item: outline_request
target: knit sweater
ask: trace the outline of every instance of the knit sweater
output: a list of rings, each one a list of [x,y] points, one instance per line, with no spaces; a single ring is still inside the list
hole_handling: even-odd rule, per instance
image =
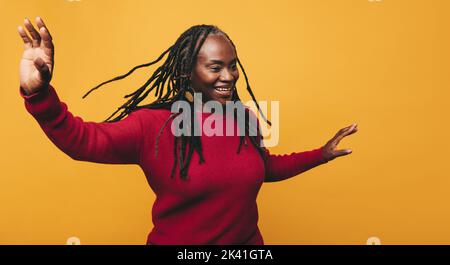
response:
[[[181,179],[176,169],[174,177],[170,177],[174,160],[174,138],[170,124],[160,131],[170,114],[170,110],[160,109],[139,109],[132,112],[123,119],[116,122],[88,122],[72,114],[65,103],[61,102],[54,88],[50,86],[28,96],[20,87],[20,94],[23,98],[27,110],[36,120],[52,143],[74,160],[111,164],[135,164],[141,167],[151,188],[156,196],[152,211],[153,228],[147,238],[147,244],[219,244],[223,245],[240,244],[260,245],[264,243],[258,225],[257,195],[263,182],[273,182],[287,179],[326,162],[320,147],[314,150],[281,155],[270,154],[269,150],[264,148],[268,158],[266,164],[253,144],[243,145],[238,154],[239,136],[201,136],[204,163],[199,163],[199,155],[194,151],[188,170],[189,180]],[[159,139],[157,156],[155,152],[155,142],[159,133]],[[211,114],[204,114],[200,116],[206,120]]]

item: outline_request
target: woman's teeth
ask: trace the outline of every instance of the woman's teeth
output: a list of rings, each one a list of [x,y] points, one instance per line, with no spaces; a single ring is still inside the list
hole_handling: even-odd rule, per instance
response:
[[[232,88],[228,88],[216,87],[215,89],[219,91],[230,91],[231,89]]]

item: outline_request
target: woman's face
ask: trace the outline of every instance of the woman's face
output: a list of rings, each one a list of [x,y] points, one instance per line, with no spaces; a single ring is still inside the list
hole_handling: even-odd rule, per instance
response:
[[[195,66],[191,75],[191,83],[195,92],[201,92],[204,101],[215,100],[224,105],[226,101],[230,101],[234,92],[233,88],[239,77],[239,73],[237,67],[237,56],[234,48],[228,39],[224,36],[220,34],[212,34],[207,37],[198,54],[197,61]]]

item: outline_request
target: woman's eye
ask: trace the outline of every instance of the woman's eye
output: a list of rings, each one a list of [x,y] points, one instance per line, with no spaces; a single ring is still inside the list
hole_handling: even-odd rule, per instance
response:
[[[213,67],[210,69],[214,72],[216,72],[220,71],[220,67]]]

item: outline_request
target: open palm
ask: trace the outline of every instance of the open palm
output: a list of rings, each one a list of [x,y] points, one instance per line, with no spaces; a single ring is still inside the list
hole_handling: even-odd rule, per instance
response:
[[[37,31],[28,19],[25,19],[24,24],[28,32],[28,34],[22,26],[18,26],[18,31],[24,43],[24,50],[20,64],[20,86],[29,94],[37,91],[43,88],[49,84],[52,76],[54,63],[54,48],[51,35],[50,34],[42,19],[37,16],[36,21],[39,31]]]
[[[344,156],[349,154],[353,152],[352,151],[351,149],[347,149],[337,150],[337,146],[343,138],[353,134],[354,133],[358,131],[358,128],[356,123],[341,129],[341,130],[338,131],[334,137],[328,141],[326,145],[322,147],[322,154],[324,158],[328,161],[335,159],[337,157]]]

